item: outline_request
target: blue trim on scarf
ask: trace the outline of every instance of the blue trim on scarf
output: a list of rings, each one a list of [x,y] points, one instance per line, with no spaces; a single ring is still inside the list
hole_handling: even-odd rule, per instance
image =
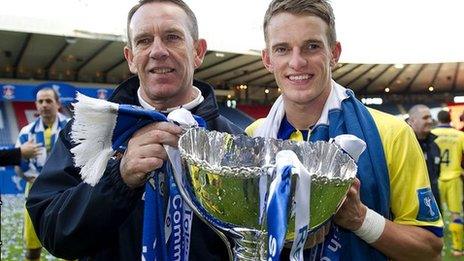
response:
[[[186,211],[185,206],[174,180],[172,167],[169,162],[165,162],[161,168],[152,172],[150,180],[145,184],[143,229],[142,236],[142,254],[143,260],[156,260],[160,261],[175,260],[188,260],[188,253],[191,233],[190,230],[191,226],[185,226],[186,219],[193,220],[193,214],[190,210]],[[119,131],[123,136],[127,136],[127,132],[133,132],[149,123],[159,121],[163,121],[167,120],[163,114],[151,111],[153,117],[149,120],[143,119],[133,120],[130,115],[132,108],[128,107],[128,115],[118,114],[118,121],[127,118],[132,123],[119,126],[122,131],[125,126],[126,132]],[[200,127],[206,127],[206,122],[201,117],[192,115]],[[122,137],[118,137],[118,142],[122,141]]]
[[[118,114],[115,127],[113,131],[112,146],[113,150],[117,150],[122,145],[139,129],[145,126],[150,123],[162,121],[167,121],[166,116],[156,111],[144,109],[133,105],[121,104],[118,109]],[[138,117],[134,117],[135,114]]]
[[[361,190],[360,188],[361,201],[368,207],[387,218],[390,218],[390,184],[387,166],[383,147],[377,127],[371,115],[365,106],[355,98],[354,94],[351,90],[347,90],[348,97],[341,102],[341,109],[334,109],[328,112],[328,119],[329,125],[323,124],[315,126],[310,136],[310,141],[324,140],[327,141],[332,138],[341,134],[352,134],[365,141],[367,145],[366,151],[362,153],[357,164],[358,168],[357,176],[361,181]],[[332,229],[324,242],[313,249],[312,253],[306,253],[305,256],[319,256],[319,258],[328,257],[332,260],[387,260],[387,258],[381,253],[351,232],[341,228],[337,227]]]
[[[287,225],[288,213],[288,204],[290,192],[290,184],[292,172],[292,166],[289,165],[282,168],[281,173],[276,174],[281,176],[281,182],[275,187],[275,192],[269,200],[269,204],[267,216],[267,228],[269,236],[268,249],[268,261],[279,261],[281,252],[284,246],[286,233],[288,224]]]

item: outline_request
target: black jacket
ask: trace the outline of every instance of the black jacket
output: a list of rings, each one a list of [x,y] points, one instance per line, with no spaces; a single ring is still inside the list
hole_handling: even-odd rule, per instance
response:
[[[0,166],[15,165],[19,165],[21,160],[21,151],[19,147],[18,148],[0,149]]]
[[[440,209],[441,210],[440,198],[438,186],[438,179],[440,175],[440,158],[441,154],[438,145],[434,142],[437,136],[431,133],[424,139],[418,141],[421,147],[425,157],[432,191],[435,198]]]
[[[95,260],[140,260],[141,254],[142,223],[144,206],[141,198],[144,191],[144,186],[133,190],[129,189],[120,176],[118,160],[110,160],[103,176],[99,183],[92,187],[81,180],[78,168],[74,167],[70,150],[72,146],[69,134],[71,121],[60,134],[48,161],[31,189],[26,204],[36,231],[42,243],[49,252],[56,256],[68,259]],[[217,235],[205,224],[194,216],[191,233],[190,260],[228,260],[226,246]],[[194,80],[194,85],[200,89],[205,100],[191,111],[206,120],[209,129],[223,132],[236,133],[243,133],[240,129],[218,114],[218,109],[212,88],[207,84]],[[137,91],[139,84],[138,78],[133,77],[120,85],[109,100],[114,102],[139,105],[137,97]]]

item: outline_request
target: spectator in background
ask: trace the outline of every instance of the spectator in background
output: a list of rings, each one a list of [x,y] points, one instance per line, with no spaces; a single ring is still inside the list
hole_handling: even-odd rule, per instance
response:
[[[438,114],[438,126],[431,132],[439,137],[435,140],[441,151],[441,170],[439,178],[439,189],[442,202],[446,204],[448,209],[451,213],[451,218],[449,226],[449,230],[452,238],[452,252],[453,256],[460,256],[464,255],[463,250],[463,219],[462,215],[463,207],[462,203],[463,199],[463,182],[461,178],[463,171],[462,165],[464,149],[464,133],[455,129],[450,125],[451,119],[449,111],[442,110]]]
[[[41,144],[37,144],[32,140],[30,140],[19,147],[8,149],[1,149],[0,152],[0,166],[15,165],[19,165],[21,161],[21,159],[27,160],[34,157],[38,156],[40,152],[39,148]]]
[[[464,111],[463,111],[460,116],[459,119],[462,124],[463,124],[459,130],[464,132]]]
[[[433,124],[433,120],[431,116],[430,109],[426,106],[422,104],[414,105],[408,112],[409,116],[407,121],[414,131],[414,132],[424,154],[427,166],[428,173],[432,191],[441,213],[441,204],[439,192],[438,187],[438,180],[440,173],[440,150],[437,144],[433,141],[438,137],[431,133],[431,131]]]
[[[48,156],[49,155],[61,129],[66,125],[67,119],[58,112],[61,105],[57,92],[51,88],[42,88],[37,93],[35,103],[39,116],[35,121],[22,128],[17,139],[16,147],[20,147],[31,142],[35,142],[41,144],[40,151],[34,158],[27,159],[23,159],[18,167],[16,167],[16,171],[19,176],[25,178],[27,182],[25,192],[25,197],[27,198],[29,190],[42,169]],[[24,214],[24,228],[25,260],[39,260],[42,246],[35,232],[28,213],[25,209]]]

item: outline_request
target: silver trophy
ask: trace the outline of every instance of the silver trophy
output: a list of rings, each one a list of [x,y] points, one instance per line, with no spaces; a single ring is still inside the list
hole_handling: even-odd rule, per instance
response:
[[[208,131],[202,128],[192,128],[181,136],[179,142],[179,150],[184,174],[175,171],[175,179],[183,198],[200,218],[213,227],[224,240],[225,236],[219,230],[228,234],[234,241],[233,256],[234,260],[266,260],[267,242],[266,221],[263,213],[267,195],[267,190],[272,180],[276,154],[283,150],[290,150],[294,152],[303,165],[311,175],[310,204],[309,208],[310,212],[309,233],[313,232],[330,220],[340,205],[356,175],[357,167],[353,159],[344,152],[335,144],[321,141],[315,143],[286,141],[267,138],[251,138],[244,135],[232,135],[225,133],[213,131]],[[291,242],[294,237],[294,217],[290,212],[286,240]],[[292,180],[292,189],[296,183],[295,176]]]

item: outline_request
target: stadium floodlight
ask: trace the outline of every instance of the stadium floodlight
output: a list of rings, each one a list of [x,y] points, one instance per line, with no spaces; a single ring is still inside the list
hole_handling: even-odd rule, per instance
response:
[[[454,102],[457,103],[464,103],[464,96],[455,96],[454,98]]]
[[[67,44],[75,44],[77,42],[77,38],[75,37],[69,36],[65,36],[65,40]]]
[[[379,105],[383,104],[383,99],[379,97],[374,97],[372,98],[362,98],[361,100],[363,104],[368,105]]]

